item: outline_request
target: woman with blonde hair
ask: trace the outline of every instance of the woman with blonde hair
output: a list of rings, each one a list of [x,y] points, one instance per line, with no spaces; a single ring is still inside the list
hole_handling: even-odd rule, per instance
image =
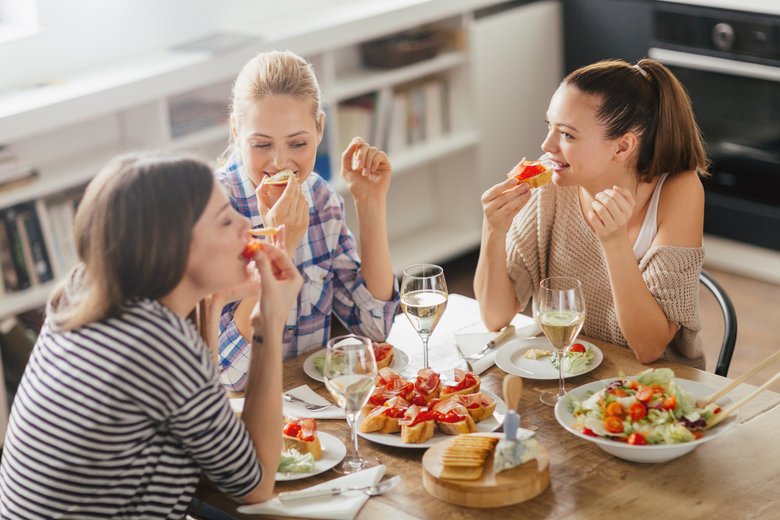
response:
[[[484,322],[493,330],[503,326],[524,307],[542,278],[567,275],[582,280],[587,309],[583,334],[630,348],[642,364],[665,358],[704,369],[705,362],[699,337],[698,284],[704,253],[702,248],[704,196],[701,180],[709,163],[689,99],[682,85],[664,65],[647,58],[633,66],[623,61],[604,61],[578,69],[567,76],[552,97],[547,113],[548,134],[541,146],[554,165],[552,182],[530,193],[527,185],[511,178],[487,190],[482,197],[484,214],[482,245],[474,284]]]
[[[282,333],[287,308],[295,301],[302,279],[284,251],[268,245],[255,255],[253,264],[243,257],[249,222],[234,211],[208,165],[192,159],[157,155],[129,155],[112,160],[90,183],[77,211],[74,231],[80,262],[49,300],[46,319],[14,401],[0,469],[0,518],[177,518],[183,516],[203,472],[225,493],[251,503],[271,498],[282,445]],[[209,296],[213,303],[207,318],[215,328],[223,302],[235,287],[245,287],[259,274],[262,285],[252,282],[258,301],[252,320],[253,344],[244,410],[240,420],[232,412],[207,345],[187,318],[198,302]]]
[[[284,338],[286,359],[322,346],[329,340],[332,313],[350,330],[378,341],[386,338],[399,304],[398,286],[392,269],[387,234],[386,202],[392,171],[387,155],[355,136],[341,156],[342,175],[354,201],[360,233],[360,255],[355,238],[345,223],[343,199],[313,170],[318,146],[322,140],[325,123],[318,84],[310,63],[290,52],[271,51],[259,54],[243,67],[233,86],[230,122],[232,136],[226,163],[215,175],[226,188],[234,207],[258,228],[285,226],[287,250],[303,276],[304,284],[297,303],[289,311]],[[254,302],[250,298],[229,304],[224,311],[219,339],[219,351],[224,383],[234,390],[243,390],[251,350],[248,314]],[[267,183],[269,177],[288,169],[294,174],[284,187]]]

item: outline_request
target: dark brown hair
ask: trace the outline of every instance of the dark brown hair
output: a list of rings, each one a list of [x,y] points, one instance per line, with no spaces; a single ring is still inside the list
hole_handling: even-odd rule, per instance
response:
[[[695,120],[690,99],[684,87],[668,68],[653,59],[643,59],[633,66],[623,60],[607,60],[586,66],[572,72],[564,79],[563,84],[573,86],[585,93],[597,96],[602,100],[596,116],[605,129],[607,138],[615,139],[630,131],[636,132],[639,136],[639,145],[636,157],[636,168],[640,178],[646,182],[666,172],[673,174],[694,169],[702,176],[706,176],[709,163],[700,130]]]
[[[52,296],[49,307],[55,327],[71,329],[118,314],[127,302],[141,298],[158,299],[173,290],[183,277],[188,259],[193,227],[205,209],[215,185],[211,169],[206,163],[192,158],[151,153],[119,156],[108,163],[88,185],[75,217],[74,236],[80,262]]]

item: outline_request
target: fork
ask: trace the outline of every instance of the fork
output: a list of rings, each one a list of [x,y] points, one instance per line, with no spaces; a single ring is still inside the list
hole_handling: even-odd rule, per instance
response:
[[[326,405],[316,405],[305,401],[293,395],[286,393],[285,392],[282,396],[285,401],[292,402],[296,402],[301,404],[309,411],[315,412],[320,411],[333,406],[333,402]]]

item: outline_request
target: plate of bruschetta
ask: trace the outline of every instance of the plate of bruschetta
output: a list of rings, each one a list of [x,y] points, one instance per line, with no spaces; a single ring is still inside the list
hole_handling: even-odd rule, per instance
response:
[[[378,374],[375,388],[358,419],[358,434],[366,440],[389,446],[412,448],[427,448],[453,435],[480,432],[492,432],[502,424],[507,408],[503,400],[491,392],[480,389],[481,381],[477,374],[458,369],[454,370],[454,383],[443,384],[440,375],[431,369],[421,369],[415,379],[407,380],[390,368],[383,368]]]
[[[390,367],[397,372],[401,372],[409,363],[409,356],[403,351],[386,342],[373,342],[373,348],[378,370],[386,367]],[[326,349],[321,349],[308,356],[304,362],[303,369],[306,374],[313,379],[320,382],[324,382],[323,369]]]
[[[328,433],[318,431],[315,419],[307,418],[303,419],[287,418],[283,431],[283,444],[282,459],[275,478],[276,481],[286,481],[306,478],[327,471],[341,462],[346,454],[346,447],[340,439]]]

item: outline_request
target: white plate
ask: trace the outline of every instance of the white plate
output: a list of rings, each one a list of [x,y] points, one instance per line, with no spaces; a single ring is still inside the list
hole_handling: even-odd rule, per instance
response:
[[[322,449],[323,456],[318,460],[315,461],[313,472],[305,473],[284,473],[276,472],[275,481],[286,481],[302,479],[327,471],[337,465],[345,456],[346,452],[346,448],[343,442],[335,436],[325,432],[318,432]]]
[[[685,455],[699,445],[712,439],[730,430],[738,424],[737,417],[728,418],[711,429],[704,432],[704,436],[700,439],[678,444],[632,445],[600,437],[588,436],[573,427],[575,419],[570,410],[569,404],[571,398],[581,401],[603,388],[609,383],[620,378],[616,376],[612,378],[589,383],[572,390],[555,405],[555,416],[559,423],[567,430],[578,437],[594,443],[603,450],[619,458],[633,462],[650,463],[664,462]],[[701,399],[711,394],[716,390],[706,385],[695,381],[675,378],[681,389],[693,395],[695,399]],[[731,403],[730,399],[724,398],[717,401],[722,408]]]
[[[376,443],[394,447],[411,448],[421,448],[425,449],[453,436],[441,432],[437,429],[432,438],[425,442],[421,443],[403,443],[400,433],[393,434],[381,433],[363,433],[358,430],[358,435],[366,439]],[[476,423],[477,432],[492,432],[499,428],[503,423],[505,415],[507,411],[507,407],[504,401],[493,393],[486,390],[480,390],[496,401],[496,409],[491,417],[480,422]],[[366,415],[362,412],[358,419],[357,424],[359,425]]]
[[[530,359],[525,357],[525,351],[531,348],[538,348],[548,350],[554,350],[545,336],[534,338],[516,340],[508,343],[499,349],[495,357],[495,364],[507,373],[514,374],[525,378],[543,380],[558,380],[558,369],[552,365],[549,356],[539,359]],[[574,343],[582,343],[592,350],[594,355],[592,362],[585,370],[573,374],[563,370],[564,378],[575,377],[592,371],[602,363],[603,355],[600,349],[592,343],[578,339]]]
[[[323,356],[324,357],[326,349],[321,349],[308,356],[304,362],[303,367],[304,372],[311,378],[320,382],[324,382],[324,378],[321,372],[317,370],[314,364],[314,359],[319,356]],[[394,370],[399,373],[409,364],[409,356],[403,351],[397,348],[394,348],[394,359],[390,366]]]

